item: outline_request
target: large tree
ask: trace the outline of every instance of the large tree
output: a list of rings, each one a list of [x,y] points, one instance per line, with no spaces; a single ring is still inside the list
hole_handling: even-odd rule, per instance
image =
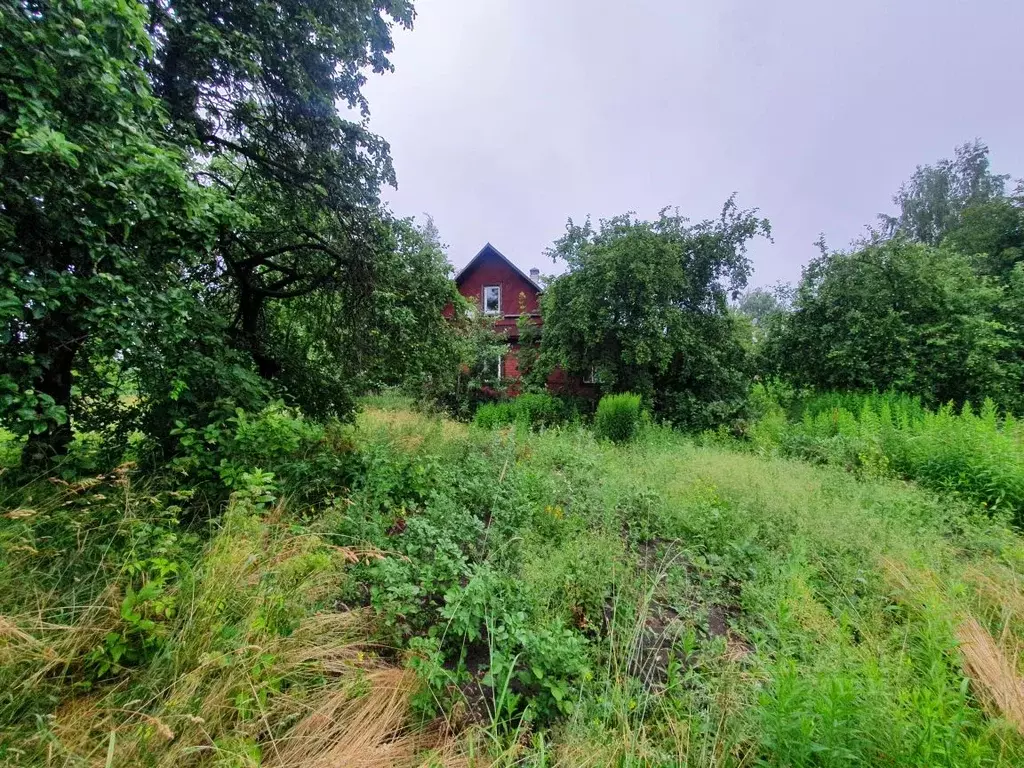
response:
[[[1,1],[0,10],[0,337],[0,416],[30,435],[27,461],[47,461],[64,452],[71,437],[73,374],[89,374],[93,359],[110,359],[142,325],[153,298],[176,281],[179,256],[202,251],[219,218],[206,190],[191,183],[184,170],[185,155],[161,135],[165,120],[143,68],[150,52],[143,7],[115,0],[45,0],[38,2]]]
[[[954,159],[943,159],[931,165],[919,166],[909,181],[903,184],[893,200],[900,210],[896,216],[880,214],[884,231],[890,235],[900,235],[908,239],[931,245],[939,245],[945,236],[959,226],[965,209],[1003,197],[1008,176],[993,174],[990,167],[988,146],[978,139],[956,147]]]
[[[125,433],[139,425],[165,438],[176,422],[235,405],[253,408],[278,393],[320,415],[345,415],[358,388],[440,361],[449,339],[437,313],[450,292],[447,264],[409,223],[394,221],[379,202],[380,186],[395,181],[386,142],[367,130],[367,103],[361,92],[367,73],[390,69],[391,26],[412,24],[410,3],[370,0],[242,2],[67,0],[0,0],[3,22],[0,32],[0,163],[0,244],[2,248],[0,416],[32,435],[28,455],[47,460],[64,453],[76,425]],[[399,357],[384,343],[381,328],[411,353]]]
[[[602,391],[637,391],[668,418],[692,426],[706,426],[728,415],[742,399],[746,384],[742,341],[727,306],[727,298],[745,288],[751,269],[745,246],[755,235],[770,235],[769,223],[751,211],[740,210],[730,198],[717,219],[692,224],[677,213],[664,210],[656,221],[643,221],[630,214],[601,221],[596,229],[588,221],[580,227],[570,220],[565,234],[548,252],[555,258],[564,260],[569,270],[552,281],[544,296],[543,350],[548,361],[578,375],[596,372]]]
[[[1020,368],[1013,358],[1014,336],[995,314],[1003,298],[1001,287],[975,275],[970,258],[947,247],[935,247],[898,238],[872,243],[855,251],[827,253],[809,263],[795,297],[793,312],[786,318],[779,341],[781,364],[797,383],[827,389],[871,391],[892,389],[919,394],[932,403],[975,401],[989,395],[1008,405],[1018,399]]]
[[[293,398],[315,416],[342,415],[356,393],[405,383],[409,379],[435,379],[457,369],[460,355],[457,329],[444,315],[445,308],[460,299],[451,276],[451,268],[432,222],[420,227],[410,219],[389,222],[381,235],[383,247],[371,265],[368,280],[328,284],[288,302],[279,302],[271,308],[272,343],[285,363],[281,377]]]
[[[374,263],[390,245],[386,227],[380,226],[379,186],[395,182],[387,143],[367,129],[368,104],[361,91],[367,73],[390,70],[391,25],[411,26],[413,5],[402,0],[296,0],[284,3],[267,0],[148,0],[149,30],[156,52],[149,64],[157,96],[167,105],[178,140],[194,147],[196,178],[217,186],[246,210],[247,217],[221,233],[214,265],[223,268],[218,276],[228,293],[236,345],[252,354],[263,377],[298,376],[298,371],[284,372],[288,354],[274,345],[281,332],[271,326],[280,313],[270,309],[272,304],[342,286],[348,293],[373,291]]]

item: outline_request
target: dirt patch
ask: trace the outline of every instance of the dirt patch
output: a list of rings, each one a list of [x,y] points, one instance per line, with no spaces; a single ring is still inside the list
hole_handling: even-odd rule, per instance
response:
[[[654,604],[649,607],[648,614],[632,641],[630,654],[627,664],[627,674],[638,679],[650,690],[664,687],[668,680],[671,657],[674,644],[686,631],[686,625],[682,620],[678,611],[666,605]],[[687,660],[682,660],[684,666]]]
[[[465,668],[471,678],[457,686],[463,700],[454,709],[452,715],[453,725],[460,730],[473,725],[485,725],[491,721],[493,706],[493,688],[483,683],[490,665],[490,651],[486,641],[481,640],[467,646],[465,656]],[[445,663],[445,668],[454,673],[458,667],[458,662],[454,660]]]
[[[671,548],[671,542],[667,540],[658,538],[654,538],[637,544],[638,562],[640,567],[647,571],[655,570],[661,563],[663,559],[659,551],[663,548]]]
[[[640,680],[650,690],[664,686],[668,682],[670,664],[674,648],[676,661],[684,669],[693,664],[696,658],[685,658],[677,642],[691,630],[706,641],[725,638],[725,658],[739,662],[753,653],[756,648],[735,628],[744,613],[736,601],[740,596],[741,582],[727,576],[716,579],[690,561],[673,541],[656,538],[637,544],[637,561],[641,572],[655,579],[655,598],[634,638],[627,672]],[[673,579],[668,576],[669,568],[681,568],[685,574],[684,584],[671,594]],[[606,608],[606,625],[611,623],[610,611]]]
[[[725,637],[729,635],[733,621],[742,615],[742,611],[738,606],[732,605],[711,604],[707,610],[707,624],[706,631],[709,638]]]

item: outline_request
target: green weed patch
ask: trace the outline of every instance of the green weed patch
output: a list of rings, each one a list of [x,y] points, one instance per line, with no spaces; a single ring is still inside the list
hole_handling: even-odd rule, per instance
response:
[[[196,463],[200,490],[230,477],[232,498],[223,517],[191,511],[209,493],[174,488],[129,468],[95,480],[7,488],[0,526],[0,718],[6,735],[0,753],[11,764],[43,765],[50,754],[66,762],[113,759],[113,765],[277,765],[331,758],[343,764],[375,749],[395,765],[841,765],[1016,765],[1024,758],[1024,740],[985,691],[1000,689],[966,673],[957,634],[968,617],[1008,660],[1024,635],[1017,587],[1024,576],[1024,543],[999,518],[882,476],[694,442],[670,430],[649,425],[628,445],[602,441],[581,427],[494,431],[393,408],[366,407],[342,440],[275,410],[226,422],[225,453],[239,469],[223,475]],[[1021,674],[1002,661],[1001,674]]]

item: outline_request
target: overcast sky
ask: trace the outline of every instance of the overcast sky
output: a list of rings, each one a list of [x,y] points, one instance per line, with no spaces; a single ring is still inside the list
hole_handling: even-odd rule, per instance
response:
[[[372,128],[390,142],[400,187],[385,194],[397,215],[433,215],[455,265],[460,267],[488,240],[524,269],[557,270],[542,253],[564,230],[566,219],[601,218],[632,210],[647,218],[668,204],[694,219],[713,217],[734,190],[742,207],[756,207],[773,222],[774,242],[753,246],[754,286],[799,279],[801,266],[817,252],[812,243],[822,231],[832,247],[844,246],[890,205],[891,196],[917,165],[952,155],[954,146],[978,136],[989,143],[994,170],[1024,176],[1024,0],[742,0],[418,0],[415,29],[396,34],[395,71],[368,83]]]

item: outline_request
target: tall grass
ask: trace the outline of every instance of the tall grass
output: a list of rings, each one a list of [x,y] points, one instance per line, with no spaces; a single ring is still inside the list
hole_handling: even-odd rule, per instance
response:
[[[968,403],[958,410],[949,405],[932,412],[922,407],[919,399],[895,394],[856,395],[848,394],[825,394],[802,401],[798,421],[789,421],[781,411],[767,414],[750,432],[754,445],[817,462],[831,463],[873,474],[892,474],[915,481],[928,488],[953,495],[998,514],[1007,514],[1024,524],[1024,429],[1011,414],[1000,415],[993,402],[987,399],[977,411]]]
[[[629,443],[613,444],[582,428],[484,431],[418,412],[366,407],[340,442],[300,443],[301,464],[315,474],[332,465],[313,451],[340,451],[360,471],[339,475],[323,488],[297,469],[295,451],[258,448],[291,436],[278,411],[247,418],[228,455],[239,464],[227,510],[194,515],[194,524],[179,523],[191,493],[125,468],[107,477],[5,490],[0,519],[0,762],[22,765],[219,766],[695,766],[1012,766],[1024,764],[1018,697],[1024,668],[1024,541],[1002,521],[857,464],[857,472],[718,445],[700,445],[665,427],[649,426]]]
[[[474,415],[474,424],[485,429],[489,429],[516,424],[522,424],[529,427],[546,427],[564,423],[575,415],[570,407],[565,401],[546,393],[525,393],[506,401],[482,404]]]
[[[10,765],[197,766],[418,766],[435,758],[461,765],[455,744],[435,728],[422,728],[410,709],[410,696],[419,687],[412,673],[380,658],[372,642],[372,620],[366,609],[337,610],[333,603],[354,561],[382,556],[372,550],[336,547],[296,523],[284,510],[238,493],[208,543],[180,542],[184,533],[150,487],[133,488],[124,473],[113,482],[83,482],[56,492],[33,489],[34,508],[9,511],[0,536],[3,563],[0,577],[0,761]],[[76,515],[62,514],[71,504]]]
[[[522,603],[493,595],[482,610],[488,617],[490,658],[523,658],[499,636],[502,611],[525,610],[532,621],[559,621],[584,637],[589,674],[565,681],[572,706],[554,727],[507,711],[488,732],[487,751],[494,765],[865,765],[1012,765],[1024,758],[1024,743],[1000,703],[988,708],[989,690],[1012,690],[1022,675],[1015,646],[1024,631],[1013,611],[1010,584],[1024,574],[1022,541],[998,521],[972,517],[965,507],[882,477],[715,447],[697,447],[676,433],[651,428],[625,447],[603,443],[585,430],[465,434],[466,455],[445,447],[444,467],[476,467],[447,486],[476,487],[473,477],[491,477],[490,552],[483,556],[500,580],[511,579]],[[1003,661],[986,665],[987,676],[964,671],[969,657],[958,645],[959,631],[975,618]],[[1002,573],[982,609],[965,574],[981,569],[980,585]],[[475,582],[458,592],[462,608],[479,599]],[[892,576],[889,563],[927,590],[911,589]],[[415,463],[426,461],[434,451],[430,442],[417,445]],[[444,624],[450,639],[465,616],[462,610]],[[506,675],[498,674],[495,697],[507,701]],[[449,679],[460,686],[475,685],[458,673]],[[727,621],[712,633],[711,613]],[[446,524],[461,528],[448,506]]]

